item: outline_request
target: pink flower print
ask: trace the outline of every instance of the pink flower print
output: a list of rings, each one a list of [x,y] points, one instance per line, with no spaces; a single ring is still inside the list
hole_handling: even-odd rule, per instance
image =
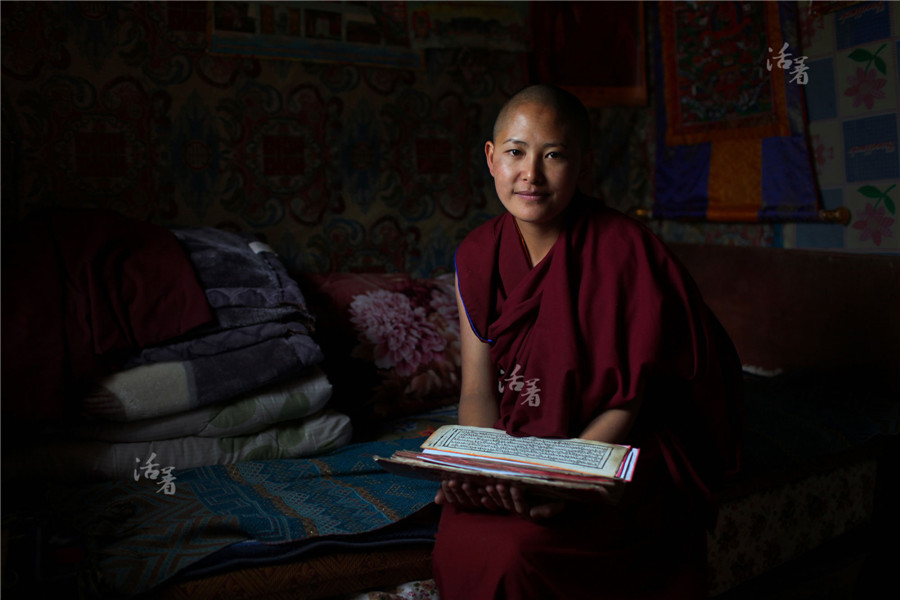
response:
[[[819,31],[824,31],[824,16],[818,12],[813,14],[806,14],[804,19],[801,14],[800,24],[801,42],[802,48],[809,48],[815,39],[816,35]]]
[[[893,237],[891,226],[894,222],[893,218],[889,217],[886,213],[885,207],[882,206],[875,209],[871,203],[867,203],[865,208],[863,217],[852,225],[854,229],[860,230],[859,241],[865,241],[871,238],[877,246],[881,245],[882,237]]]
[[[886,79],[878,78],[878,74],[876,70],[865,71],[858,66],[856,74],[848,77],[848,81],[851,85],[845,92],[846,96],[853,97],[853,107],[855,108],[864,103],[869,110],[873,107],[875,99],[885,97],[885,93],[883,89],[886,83]]]
[[[411,376],[421,364],[426,364],[439,357],[446,346],[446,341],[428,320],[424,307],[414,307],[406,295],[385,290],[376,290],[355,296],[350,305],[351,321],[356,325],[365,341],[373,345],[374,360],[376,367],[383,369],[394,368],[399,376]]]
[[[442,335],[446,341],[446,347],[444,351],[444,356],[450,363],[450,367],[458,367],[460,363],[460,324],[458,308],[456,303],[455,288],[451,282],[450,287],[437,288],[433,291],[430,305],[433,311],[429,316],[429,320]]]
[[[834,148],[830,146],[827,147],[818,134],[814,134],[812,137],[812,144],[814,148],[814,153],[816,165],[819,167],[823,167],[827,162],[834,159]]]
[[[440,321],[437,328],[444,328],[449,330],[456,335],[459,335],[459,320],[458,307],[456,303],[455,288],[451,287],[437,287],[432,291],[429,306],[434,311],[435,315],[433,320]]]

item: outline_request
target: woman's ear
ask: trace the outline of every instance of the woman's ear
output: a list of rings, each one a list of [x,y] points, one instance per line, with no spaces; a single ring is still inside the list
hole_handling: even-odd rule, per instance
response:
[[[485,144],[485,154],[488,167],[492,177],[494,176],[494,168],[493,164],[494,152],[494,145],[492,141],[488,140]]]

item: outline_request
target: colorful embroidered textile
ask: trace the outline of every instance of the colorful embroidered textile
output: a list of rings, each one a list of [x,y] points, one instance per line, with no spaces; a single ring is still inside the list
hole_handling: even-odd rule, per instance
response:
[[[718,221],[747,221],[818,220],[819,201],[806,136],[803,86],[808,77],[796,37],[796,3],[784,2],[731,3],[727,2],[659,2],[655,41],[657,140],[654,217],[703,219]]]

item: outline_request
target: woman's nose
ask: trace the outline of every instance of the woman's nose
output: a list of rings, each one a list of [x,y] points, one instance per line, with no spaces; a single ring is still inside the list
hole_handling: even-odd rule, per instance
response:
[[[539,183],[543,181],[544,174],[543,173],[543,167],[538,157],[527,161],[524,167],[522,175],[523,180],[533,183]]]

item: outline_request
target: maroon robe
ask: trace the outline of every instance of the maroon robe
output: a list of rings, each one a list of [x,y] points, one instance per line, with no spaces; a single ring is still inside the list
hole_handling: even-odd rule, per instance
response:
[[[668,250],[645,227],[592,199],[577,195],[567,211],[567,227],[544,259],[532,269],[512,215],[505,213],[473,231],[458,248],[456,263],[459,289],[469,321],[477,336],[490,345],[491,362],[496,366],[500,417],[494,426],[517,436],[576,437],[604,410],[625,404],[642,394],[643,404],[627,442],[642,449],[635,476],[619,506],[572,506],[551,521],[537,523],[512,515],[444,509],[434,556],[435,575],[444,600],[471,598],[601,598],[705,596],[705,534],[703,525],[712,522],[709,489],[726,471],[736,471],[739,458],[740,363],[728,336],[703,302],[694,282]]]

